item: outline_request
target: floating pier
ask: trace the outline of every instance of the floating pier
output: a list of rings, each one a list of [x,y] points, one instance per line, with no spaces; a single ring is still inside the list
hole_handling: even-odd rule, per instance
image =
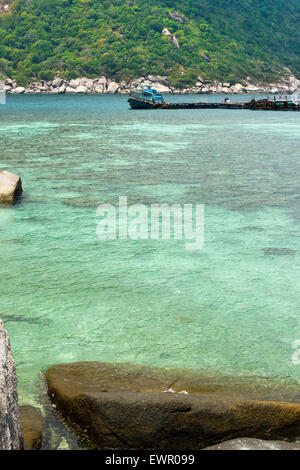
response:
[[[284,100],[275,100],[263,99],[257,100],[253,99],[248,102],[230,102],[228,98],[221,102],[173,102],[165,102],[161,94],[157,94],[156,90],[147,89],[130,92],[128,101],[132,109],[210,109],[241,109],[256,110],[279,111],[300,111],[300,104],[286,99]]]

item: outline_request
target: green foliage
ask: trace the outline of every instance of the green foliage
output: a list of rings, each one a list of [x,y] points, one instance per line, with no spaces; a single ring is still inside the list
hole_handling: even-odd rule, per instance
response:
[[[104,75],[120,80],[153,74],[168,75],[172,85],[182,87],[193,85],[198,75],[206,78],[234,82],[241,81],[249,76],[254,80],[269,81],[276,78],[285,66],[300,74],[300,35],[299,30],[300,0],[172,0],[133,0],[133,7],[125,0],[12,0],[12,13],[0,15],[0,73],[16,78],[21,85],[33,79],[51,79],[58,69],[65,78],[71,79],[80,76],[94,77]],[[171,33],[176,35],[180,44],[179,50],[168,37],[162,34],[162,28],[168,28]],[[176,11],[185,19],[183,24],[169,17],[170,11]]]
[[[196,71],[192,69],[190,69],[182,71],[179,69],[172,71],[169,77],[169,82],[171,86],[178,88],[186,88],[194,86],[197,80],[198,75]]]

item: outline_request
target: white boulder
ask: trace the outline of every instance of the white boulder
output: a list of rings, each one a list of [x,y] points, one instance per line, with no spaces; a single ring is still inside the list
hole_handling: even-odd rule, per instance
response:
[[[86,86],[81,85],[77,87],[75,91],[77,93],[86,94],[88,90]]]
[[[113,94],[117,93],[119,86],[119,84],[113,81],[111,82],[110,82],[107,89],[107,93]]]
[[[76,78],[78,79],[72,79],[69,83],[69,87],[75,89],[81,85],[80,80],[80,78]]]
[[[23,94],[25,92],[25,88],[23,87],[18,87],[14,89],[14,93],[17,94]]]
[[[62,86],[63,82],[63,80],[62,79],[58,77],[59,78],[55,78],[52,82],[52,86],[55,88],[58,88]]]
[[[102,84],[97,84],[94,88],[94,93],[104,93],[105,89],[104,85]]]
[[[233,93],[242,93],[246,91],[245,87],[239,83],[236,84],[231,87],[232,94]]]
[[[22,187],[22,182],[19,176],[4,170],[2,172],[0,169],[0,203],[13,203],[17,197],[21,195],[23,190]]]
[[[71,93],[69,94],[73,93],[76,93],[76,89],[72,87],[68,86],[65,88],[65,93]]]

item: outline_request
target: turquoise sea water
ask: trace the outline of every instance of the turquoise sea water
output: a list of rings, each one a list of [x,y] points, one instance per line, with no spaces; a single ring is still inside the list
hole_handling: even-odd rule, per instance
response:
[[[21,402],[34,402],[40,371],[55,363],[87,360],[136,362],[148,365],[200,368],[229,374],[300,379],[300,366],[292,363],[293,341],[300,339],[299,212],[300,114],[217,110],[130,111],[124,96],[8,96],[6,106],[0,106],[0,166],[21,176],[25,190],[22,202],[12,207],[0,207],[0,311],[10,336],[17,368]],[[101,203],[117,204],[119,196],[128,196],[128,203],[205,203],[205,243],[202,251],[186,251],[184,241],[146,240],[98,241],[96,208]],[[174,100],[186,100],[186,97],[170,97]],[[225,97],[208,97],[211,101]]]

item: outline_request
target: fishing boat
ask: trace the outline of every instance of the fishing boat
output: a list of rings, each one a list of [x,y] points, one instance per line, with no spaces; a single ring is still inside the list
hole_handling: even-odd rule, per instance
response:
[[[128,101],[132,109],[217,109],[241,109],[244,107],[244,103],[231,103],[227,98],[222,102],[218,103],[202,102],[177,102],[169,103],[165,102],[163,96],[154,89],[142,89],[140,90],[135,90],[130,92]]]
[[[162,95],[158,93],[155,89],[144,89],[140,90],[135,90],[130,92],[128,101],[132,109],[149,109],[161,108],[164,103],[165,103]]]
[[[169,103],[164,100],[163,96],[154,89],[142,89],[130,92],[128,102],[132,109],[210,109],[237,109],[260,110],[287,111],[300,111],[300,104],[297,104],[292,101],[284,100],[271,100],[265,99],[257,100],[253,99],[248,102],[232,102],[227,98],[222,102],[175,102]]]

